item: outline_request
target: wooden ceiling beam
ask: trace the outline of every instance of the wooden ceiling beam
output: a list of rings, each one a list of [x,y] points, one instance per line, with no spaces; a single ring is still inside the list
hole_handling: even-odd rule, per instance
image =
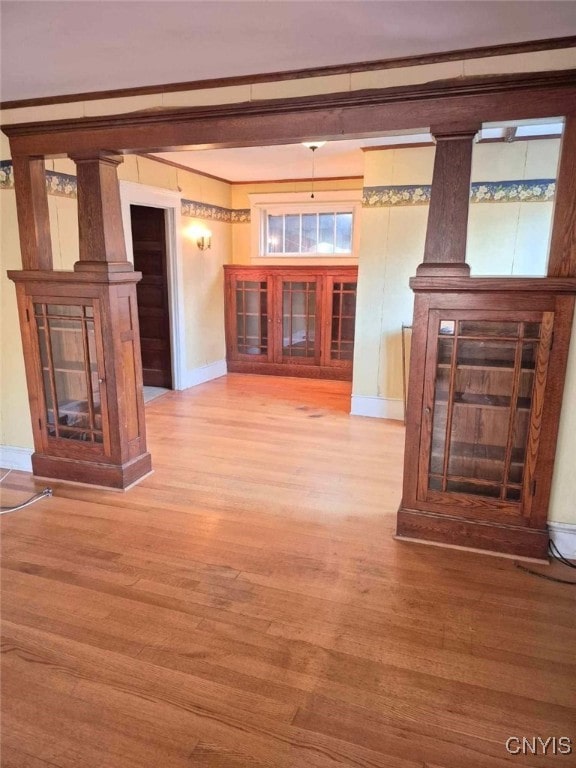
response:
[[[456,79],[422,85],[289,99],[281,99],[185,109],[148,111],[111,116],[4,126],[3,130],[9,137],[13,154],[53,156],[98,151],[130,153],[170,151],[195,147],[209,148],[282,144],[313,138],[330,140],[376,136],[390,130],[423,129],[438,123],[478,122],[529,119],[576,114],[576,70],[555,72]]]

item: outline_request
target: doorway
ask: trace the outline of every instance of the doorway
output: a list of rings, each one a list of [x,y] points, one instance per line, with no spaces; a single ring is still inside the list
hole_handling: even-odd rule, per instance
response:
[[[145,387],[173,388],[168,279],[168,265],[165,211],[160,208],[137,205],[130,205],[130,213],[134,266],[134,270],[142,272],[142,279],[137,285],[137,294],[143,376],[143,383]]]

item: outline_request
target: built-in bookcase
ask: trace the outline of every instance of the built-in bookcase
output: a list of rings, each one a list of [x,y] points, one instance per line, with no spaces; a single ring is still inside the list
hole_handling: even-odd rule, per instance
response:
[[[280,375],[320,377],[338,379],[351,379],[354,348],[357,267],[296,267],[286,268],[225,266],[227,361],[229,370]]]
[[[545,558],[547,550],[546,517],[573,306],[573,282],[522,279],[445,279],[440,289],[438,280],[421,277],[411,280],[416,292],[415,316],[419,321],[413,333],[409,390],[403,500],[398,515],[399,536]],[[449,291],[451,281],[459,290]]]

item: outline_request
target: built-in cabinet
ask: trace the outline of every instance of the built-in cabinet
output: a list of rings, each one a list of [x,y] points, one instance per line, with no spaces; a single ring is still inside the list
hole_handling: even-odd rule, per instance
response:
[[[254,267],[227,265],[225,269],[225,289],[227,362],[229,371],[337,379],[352,379],[356,301],[357,267]]]
[[[575,281],[515,279],[502,280],[446,278],[442,281],[415,278],[411,283],[416,292],[415,323],[412,345],[403,498],[398,517],[398,534],[402,536],[544,559],[548,551],[547,512],[574,300]]]
[[[35,444],[32,464],[35,475],[124,488],[152,469],[150,457],[146,450],[141,371],[136,364],[140,354],[137,307],[135,284],[141,275],[130,270],[113,274],[82,272],[10,272],[9,276],[16,282]]]

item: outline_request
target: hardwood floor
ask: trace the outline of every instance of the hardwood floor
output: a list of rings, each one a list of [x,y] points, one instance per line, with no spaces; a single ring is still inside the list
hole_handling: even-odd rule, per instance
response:
[[[400,498],[404,430],[400,423],[348,416],[350,384],[234,374],[184,392],[171,392],[147,406],[147,423],[155,473],[126,494],[53,483],[54,497],[1,517],[3,532],[3,768],[338,768],[495,768],[513,765],[574,767],[575,755],[511,757],[504,747],[508,737],[571,736],[575,753],[576,589],[524,574],[509,560],[394,541],[395,514]],[[13,471],[2,482],[2,504],[16,504],[47,483]]]

